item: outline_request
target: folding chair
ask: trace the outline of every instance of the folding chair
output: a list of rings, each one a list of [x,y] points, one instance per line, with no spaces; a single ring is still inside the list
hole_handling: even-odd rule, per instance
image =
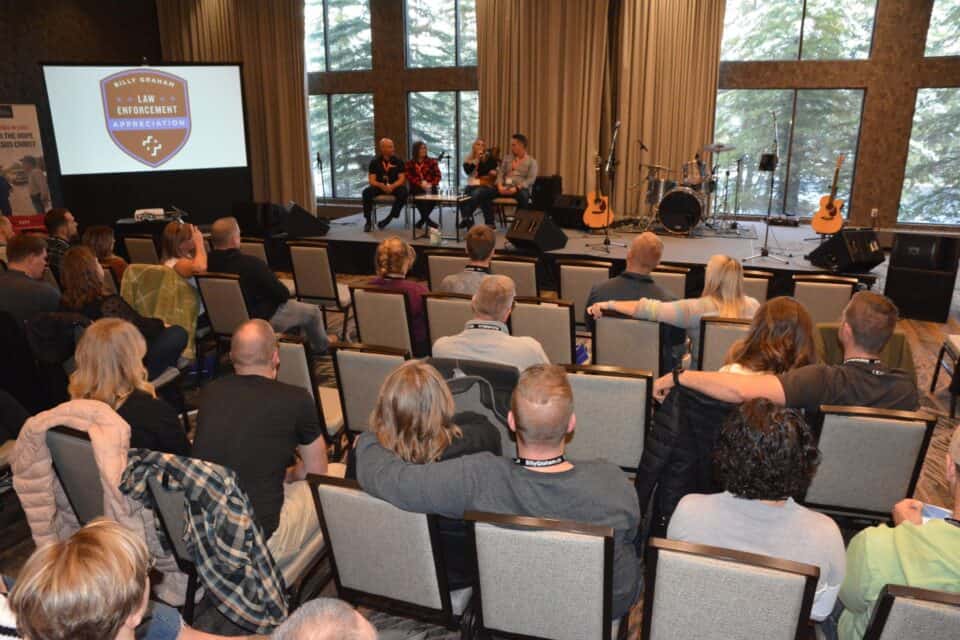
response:
[[[576,360],[576,324],[574,314],[573,303],[566,300],[546,300],[538,298],[526,298],[516,297],[515,306],[508,321],[512,335],[533,337],[540,343],[552,364],[574,364]]]
[[[699,343],[697,368],[704,371],[717,371],[724,365],[727,353],[733,344],[749,334],[751,321],[746,319],[713,317],[701,317]]]
[[[325,326],[328,326],[326,313],[331,312],[343,313],[343,323],[339,338],[345,341],[352,305],[349,288],[345,285],[337,282],[330,249],[326,241],[296,241],[286,243],[290,253],[295,292],[298,300],[317,304],[322,312]]]

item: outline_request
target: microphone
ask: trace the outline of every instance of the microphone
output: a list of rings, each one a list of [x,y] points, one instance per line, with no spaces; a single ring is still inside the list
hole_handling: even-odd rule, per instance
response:
[[[438,162],[444,160],[447,156],[447,152],[445,151],[441,151],[441,152],[437,159]]]

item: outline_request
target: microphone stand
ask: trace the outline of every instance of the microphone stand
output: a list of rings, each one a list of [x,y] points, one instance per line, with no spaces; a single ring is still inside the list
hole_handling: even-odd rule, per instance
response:
[[[615,173],[615,166],[617,163],[615,159],[615,149],[620,126],[620,122],[617,120],[612,137],[605,168],[608,178],[608,198],[612,198]],[[623,242],[615,242],[610,239],[609,230],[609,225],[604,225],[604,238],[602,243],[588,243],[586,248],[594,248],[599,251],[611,254],[611,246],[626,248],[627,244]]]
[[[771,254],[769,250],[770,222],[772,214],[773,191],[775,178],[775,174],[779,159],[778,130],[775,111],[773,117],[775,133],[774,140],[774,154],[762,154],[758,169],[762,171],[769,171],[770,175],[768,187],[768,208],[765,220],[765,233],[764,242],[759,253],[746,258],[741,262],[745,262],[761,258],[765,258],[774,260],[784,264],[789,264],[788,260]]]

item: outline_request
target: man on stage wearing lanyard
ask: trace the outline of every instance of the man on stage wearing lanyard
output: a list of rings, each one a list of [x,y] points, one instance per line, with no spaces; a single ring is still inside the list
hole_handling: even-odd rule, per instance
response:
[[[379,149],[380,153],[371,160],[368,170],[368,179],[369,185],[362,191],[363,210],[366,223],[363,231],[368,232],[372,230],[372,220],[374,205],[374,200],[378,195],[385,194],[392,195],[396,198],[389,216],[378,223],[378,228],[383,229],[394,219],[399,217],[401,211],[407,200],[408,191],[405,185],[406,179],[403,162],[394,155],[395,146],[393,141],[388,138],[382,138],[379,143]]]
[[[623,616],[637,600],[640,590],[640,568],[635,545],[640,518],[640,511],[634,490],[619,467],[605,461],[569,461],[564,454],[566,436],[575,429],[573,394],[563,367],[556,365],[535,365],[523,372],[513,393],[508,418],[509,428],[516,433],[518,458],[512,459],[486,452],[428,464],[416,464],[405,461],[379,444],[376,433],[367,432],[360,435],[356,447],[358,481],[364,490],[405,510],[461,519],[467,510],[577,521],[613,528],[614,535],[611,620],[616,620]]]
[[[437,193],[437,188],[441,180],[441,173],[436,159],[428,157],[428,151],[426,143],[418,140],[413,146],[412,158],[405,165],[407,181],[410,187],[410,191],[414,196]],[[438,228],[438,224],[430,218],[430,214],[437,204],[431,201],[417,201],[416,206],[420,215],[420,219],[415,226],[420,229],[425,223],[431,228]]]
[[[886,368],[879,355],[894,332],[898,316],[898,308],[887,297],[868,291],[861,291],[853,296],[843,312],[838,334],[844,353],[844,363],[839,365],[813,364],[796,368],[779,375],[741,375],[733,373],[698,371],[684,371],[678,376],[679,384],[696,390],[716,399],[733,403],[741,403],[754,398],[765,398],[777,404],[816,413],[822,405],[861,406],[912,411],[917,409],[919,404],[916,383],[906,371]],[[655,381],[654,397],[662,402],[674,384],[672,372]]]
[[[519,209],[527,209],[530,201],[530,190],[537,176],[538,168],[536,160],[527,153],[527,138],[523,134],[517,133],[511,137],[511,152],[504,157],[497,179],[497,188],[499,196],[517,199]]]

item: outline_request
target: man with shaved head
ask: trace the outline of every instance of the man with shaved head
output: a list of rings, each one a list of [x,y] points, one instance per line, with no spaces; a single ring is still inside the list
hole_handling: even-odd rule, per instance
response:
[[[278,627],[271,636],[271,640],[377,640],[377,631],[368,621],[346,602],[332,598],[316,598],[298,607],[283,624]]]
[[[566,437],[573,433],[576,423],[572,391],[564,368],[557,365],[535,365],[524,370],[513,394],[508,419],[510,429],[516,433],[518,458],[513,459],[486,452],[428,464],[408,463],[380,444],[375,433],[367,432],[359,437],[356,447],[358,481],[366,491],[407,511],[437,514],[451,518],[462,518],[466,510],[560,519],[611,527],[614,531],[614,554],[612,620],[622,617],[637,599],[640,588],[640,571],[634,543],[638,532],[640,513],[635,491],[619,467],[605,461],[569,461],[564,456]]]
[[[240,325],[232,336],[230,356],[234,367],[235,375],[220,378],[206,385],[200,395],[196,438],[191,452],[194,457],[225,466],[237,473],[240,485],[250,498],[255,515],[275,560],[279,563],[296,552],[320,529],[305,478],[308,473],[321,474],[327,471],[326,444],[314,399],[306,390],[276,381],[279,359],[277,338],[269,322],[256,318]]]
[[[363,208],[364,216],[366,221],[364,231],[368,232],[372,230],[374,203],[376,197],[380,195],[389,195],[395,198],[389,216],[377,224],[378,228],[383,229],[394,219],[398,218],[407,199],[408,193],[404,167],[404,163],[394,154],[395,148],[394,142],[388,138],[382,138],[379,143],[377,155],[371,160],[368,170],[368,179],[369,185],[362,191]]]
[[[276,331],[283,332],[298,330],[305,334],[314,353],[319,354],[325,353],[332,338],[327,335],[321,310],[318,306],[291,299],[289,291],[263,260],[240,252],[241,233],[237,220],[233,216],[216,219],[211,228],[211,242],[213,249],[208,255],[208,272],[236,274],[241,278],[239,282],[250,317],[267,320]]]

